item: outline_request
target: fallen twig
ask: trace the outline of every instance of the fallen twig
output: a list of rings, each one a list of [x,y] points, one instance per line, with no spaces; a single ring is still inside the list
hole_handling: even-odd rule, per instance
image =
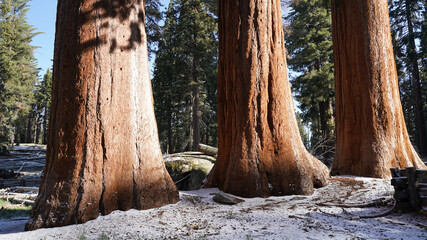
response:
[[[372,215],[362,215],[358,217],[360,218],[374,218],[381,217],[385,216],[389,214],[395,209],[396,205],[396,201],[392,201],[395,203],[393,203],[393,207],[390,209],[384,212],[378,214]]]
[[[381,204],[385,204],[391,201],[393,201],[393,199],[389,199],[381,198],[368,203],[349,204],[337,203],[318,203],[316,204],[320,206],[333,207],[352,208],[358,208],[373,207],[377,206]]]
[[[177,184],[188,178],[190,175],[189,173],[188,175],[181,179],[173,183]]]
[[[18,172],[20,172],[24,167],[27,162],[28,161],[24,161],[22,165],[17,171]]]
[[[393,207],[387,211],[376,214],[370,215],[358,215],[345,210],[346,209],[342,209],[344,213],[354,216],[349,219],[354,220],[366,218],[376,218],[385,216],[389,214],[395,209],[396,205],[396,200],[395,202],[392,198],[391,200],[393,200]],[[325,214],[336,217],[342,217],[340,216],[335,214],[329,213],[327,213],[319,209],[319,211]],[[344,204],[339,204],[333,205],[329,204],[325,206],[335,206],[345,208],[341,206],[336,206],[338,205],[342,205],[349,206]],[[364,203],[363,205],[365,205]]]

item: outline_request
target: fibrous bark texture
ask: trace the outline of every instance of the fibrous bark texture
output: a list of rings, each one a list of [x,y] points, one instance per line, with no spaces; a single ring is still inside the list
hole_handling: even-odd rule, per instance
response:
[[[337,141],[336,152],[331,173],[335,175],[342,174],[383,178],[391,178],[390,167],[405,168],[411,166],[418,168],[425,168],[410,142],[407,132],[400,101],[396,68],[393,54],[387,0],[332,0],[333,41],[334,49],[336,92],[336,123]]]
[[[281,17],[281,6],[279,0],[239,0],[233,1],[219,0],[219,43],[218,112],[218,127],[219,149],[218,158],[209,176],[205,187],[217,187],[226,192],[245,197],[266,197],[272,195],[309,194],[313,193],[313,187],[320,187],[327,184],[328,170],[322,163],[310,155],[306,150],[301,140],[297,125],[289,82],[287,78],[287,68]]]
[[[60,1],[58,2],[54,62],[53,92],[46,166],[42,183],[26,229],[31,230],[43,227],[52,227],[85,222],[98,217],[100,213],[105,215],[115,210],[142,209],[157,207],[178,201],[178,192],[165,168],[160,149],[154,113],[148,62],[144,18],[144,2],[139,0],[119,1],[87,0]]]

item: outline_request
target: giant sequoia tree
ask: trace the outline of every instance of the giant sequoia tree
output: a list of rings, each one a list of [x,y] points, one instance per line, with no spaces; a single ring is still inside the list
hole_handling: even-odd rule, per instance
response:
[[[332,174],[350,174],[354,175],[385,178],[390,177],[389,168],[394,167],[404,168],[410,166],[418,168],[425,168],[410,142],[404,120],[399,95],[396,67],[393,55],[387,0],[332,0],[332,9],[333,35],[336,87],[336,124],[337,140],[336,153],[332,169]]]
[[[218,127],[219,149],[218,159],[207,181],[206,186],[217,186],[223,191],[246,197],[297,194],[311,194],[314,187],[321,187],[327,183],[328,169],[319,161],[310,155],[306,150],[300,138],[293,105],[293,101],[287,76],[287,68],[281,17],[281,5],[279,0],[267,0],[263,1],[247,0],[239,0],[233,1],[219,0],[219,47],[218,108]]]
[[[53,92],[46,165],[43,180],[29,221],[26,226],[26,230],[85,222],[117,209],[126,210],[131,208],[144,209],[160,206],[178,201],[178,193],[164,166],[158,140],[149,75],[143,1],[136,0],[122,1],[102,1],[90,0],[68,1],[60,0],[58,4],[54,61]]]

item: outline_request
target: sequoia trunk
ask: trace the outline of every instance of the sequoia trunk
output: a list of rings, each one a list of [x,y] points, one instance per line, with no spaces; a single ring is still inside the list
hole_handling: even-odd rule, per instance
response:
[[[164,166],[157,133],[149,74],[144,18],[144,2],[135,0],[122,1],[79,0],[73,1],[59,0],[57,13],[52,100],[46,165],[43,180],[29,220],[26,226],[27,230],[80,223],[97,218],[100,214],[108,214],[115,210],[144,209],[157,207],[178,201],[178,192]]]
[[[304,147],[299,134],[289,82],[287,78],[287,68],[281,14],[281,5],[279,0],[239,0],[233,1],[219,0],[219,66],[218,89],[218,127],[219,149],[218,158],[205,186],[210,187],[218,186],[223,191],[245,197],[266,197],[272,195],[308,194],[313,193],[313,187],[320,187],[327,184],[328,170],[322,163],[310,155]]]
[[[390,167],[405,168],[411,166],[418,168],[425,168],[410,142],[407,132],[400,101],[397,76],[390,31],[388,8],[386,0],[332,0],[333,41],[334,49],[336,92],[336,121],[337,143],[335,157],[332,168],[332,174],[346,174],[371,177],[390,178]]]

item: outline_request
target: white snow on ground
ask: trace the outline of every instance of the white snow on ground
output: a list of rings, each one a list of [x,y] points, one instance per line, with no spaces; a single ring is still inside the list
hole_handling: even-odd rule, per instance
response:
[[[418,213],[406,214],[393,213],[384,217],[369,219],[358,219],[356,215],[371,215],[385,211],[392,206],[388,206],[365,208],[348,208],[319,206],[318,203],[368,203],[382,198],[390,199],[394,191],[388,180],[348,177],[338,177],[331,180],[329,186],[316,190],[312,196],[293,196],[245,199],[245,202],[232,206],[221,205],[213,202],[212,198],[217,189],[205,189],[180,193],[181,200],[177,204],[144,211],[131,210],[126,212],[117,211],[84,224],[47,229],[42,229],[30,232],[23,232],[25,220],[11,221],[0,220],[0,235],[0,239],[149,239],[308,239],[427,239],[427,216]]]

